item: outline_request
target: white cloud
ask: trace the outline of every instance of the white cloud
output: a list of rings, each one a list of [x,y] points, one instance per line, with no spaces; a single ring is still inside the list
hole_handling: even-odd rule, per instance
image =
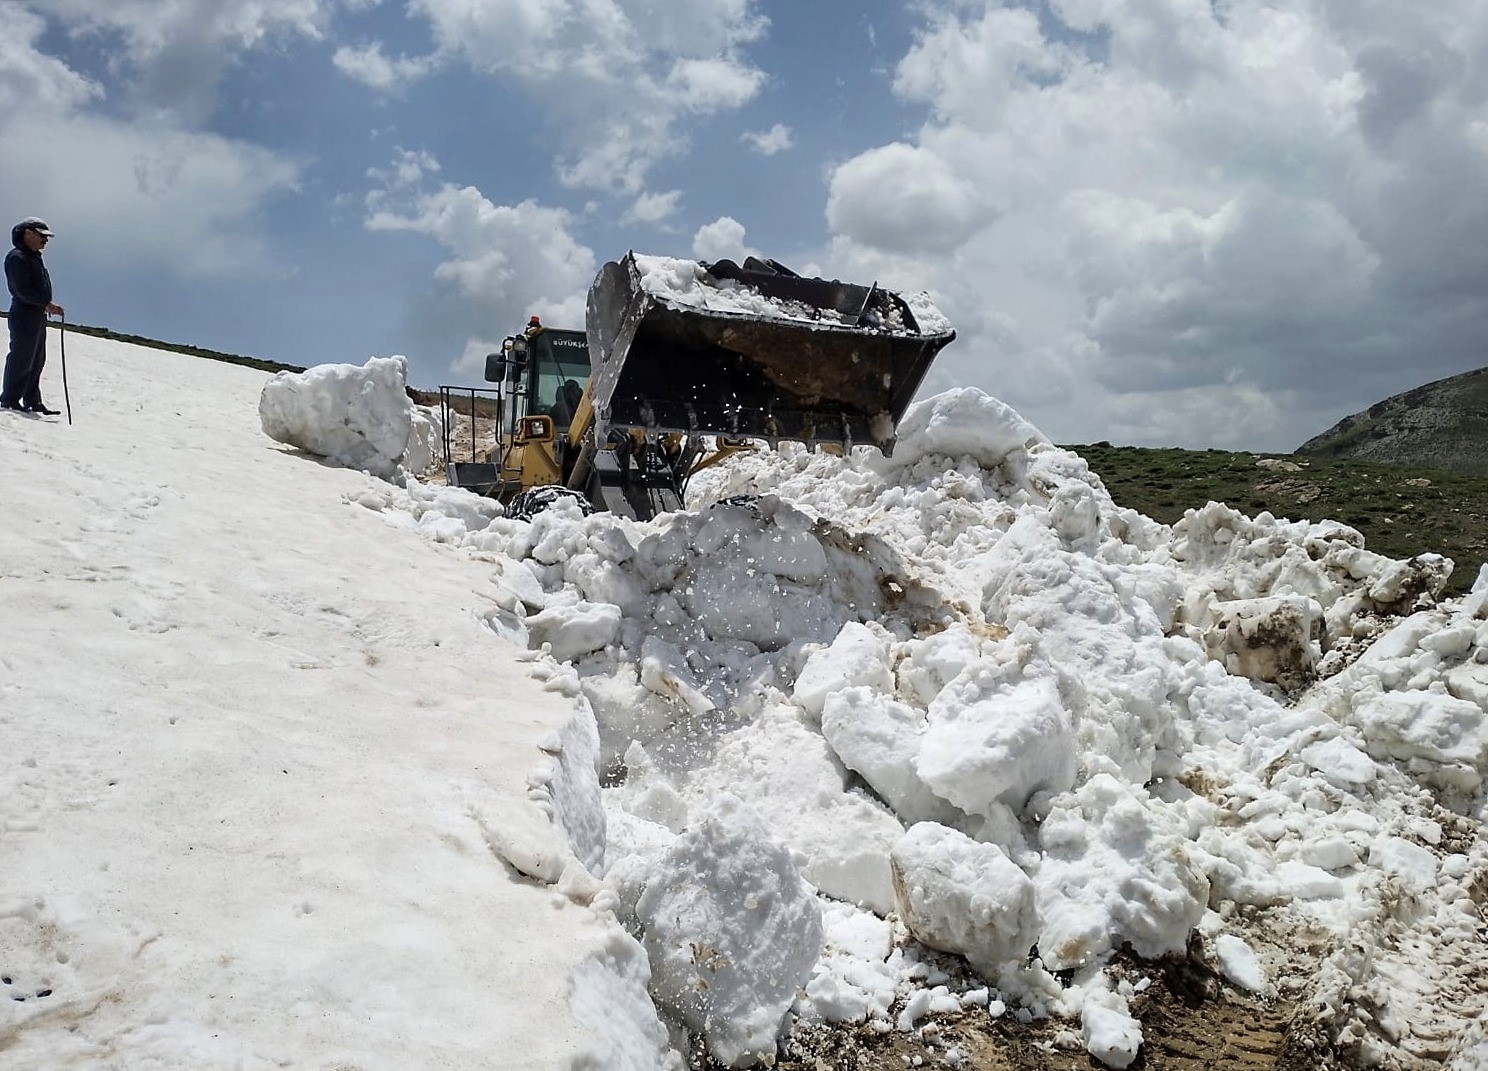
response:
[[[331,6],[331,0],[107,0],[20,0],[67,27],[75,35],[98,35],[112,52],[114,72],[128,82],[137,107],[145,113],[166,113],[192,125],[204,119],[215,107],[215,90],[224,67],[242,52],[258,47],[279,34],[320,40]]]
[[[631,224],[635,223],[652,224],[660,223],[672,217],[677,211],[682,195],[681,190],[673,190],[662,193],[649,193],[639,196],[621,218],[622,224]]]
[[[1292,447],[1344,414],[1405,386],[1480,365],[1488,326],[1488,160],[1483,151],[1488,104],[1488,9],[1470,0],[1448,0],[1419,11],[1381,0],[1232,0],[1221,7],[1193,0],[1050,0],[1042,21],[1021,4],[930,0],[923,29],[895,72],[896,93],[925,110],[925,124],[911,136],[864,152],[833,169],[828,208],[832,268],[933,289],[962,332],[941,365],[1021,406],[1057,438],[1205,442],[1225,433],[1266,449]]]
[[[755,11],[756,0],[722,0],[704,5],[682,0],[411,0],[409,11],[428,19],[439,62],[459,60],[480,72],[517,81],[549,115],[549,121],[560,133],[559,180],[570,186],[638,195],[655,163],[686,149],[685,122],[736,108],[757,96],[765,76],[744,57],[744,48],[762,37],[768,22]]]
[[[383,203],[391,193],[418,187],[425,180],[439,173],[441,166],[436,158],[428,152],[398,149],[390,168],[370,168],[367,175],[376,184],[368,198],[371,207],[376,207]]]
[[[474,187],[445,184],[430,188],[410,188],[398,178],[392,184],[369,193],[366,225],[370,230],[414,232],[437,242],[449,254],[436,270],[436,278],[453,296],[449,320],[440,326],[444,333],[458,339],[460,356],[451,362],[450,371],[477,376],[492,340],[517,329],[534,313],[556,326],[583,326],[587,291],[598,269],[595,255],[572,236],[574,220],[569,212],[527,200],[515,205],[495,205]],[[394,173],[407,176],[406,153],[395,164]],[[438,168],[423,165],[425,175]]]
[[[45,114],[63,114],[103,97],[102,87],[73,71],[60,61],[37,50],[37,42],[45,29],[44,19],[22,6],[9,4],[0,7],[0,117],[30,109]]]
[[[742,262],[745,257],[761,255],[745,242],[746,230],[741,223],[731,217],[723,216],[699,228],[692,241],[693,254],[698,260],[709,262],[726,259]]]
[[[794,144],[794,138],[791,129],[784,124],[776,123],[767,131],[747,132],[739,138],[754,151],[765,156],[772,156],[792,148]]]
[[[900,142],[865,152],[833,171],[826,218],[834,230],[876,247],[910,251],[945,251],[961,245],[998,216],[993,191],[958,173],[955,166],[937,153]]]
[[[299,171],[294,163],[264,149],[157,120],[117,121],[89,110],[103,97],[100,88],[36,48],[44,23],[20,5],[0,5],[0,141],[13,148],[0,154],[0,183],[11,203],[44,216],[68,236],[67,257],[77,263],[181,275],[240,274],[262,270],[267,260],[256,230],[257,215],[267,201],[296,187]]]
[[[349,78],[380,92],[396,92],[426,75],[432,66],[429,58],[413,58],[401,57],[390,59],[384,55],[380,42],[360,47],[343,46],[337,49],[332,58],[334,66]]]

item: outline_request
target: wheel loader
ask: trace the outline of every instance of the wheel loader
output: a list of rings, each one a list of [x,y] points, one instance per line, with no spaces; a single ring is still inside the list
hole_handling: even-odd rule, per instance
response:
[[[689,476],[739,451],[787,440],[842,451],[864,444],[891,453],[897,426],[938,352],[956,335],[928,300],[910,301],[887,289],[796,275],[776,261],[757,258],[709,263],[630,254],[603,266],[588,293],[585,331],[549,328],[536,317],[486,359],[486,390],[442,387],[448,429],[456,392],[468,391],[474,415],[477,393],[495,396],[495,437],[481,460],[451,462],[448,436],[445,454],[450,483],[493,495],[507,505],[509,516],[527,517],[559,498],[575,498],[583,510],[608,509],[645,519],[682,505]]]

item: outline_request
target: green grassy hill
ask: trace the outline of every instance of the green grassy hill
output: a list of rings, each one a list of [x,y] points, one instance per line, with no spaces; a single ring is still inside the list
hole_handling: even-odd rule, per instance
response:
[[[1454,593],[1469,589],[1488,555],[1488,472],[1480,474],[1409,465],[1243,453],[1133,448],[1101,444],[1069,447],[1084,457],[1106,484],[1116,502],[1171,525],[1186,511],[1215,499],[1253,517],[1264,510],[1289,520],[1339,520],[1362,532],[1367,548],[1399,559],[1428,551],[1442,554],[1457,563],[1448,590]],[[1263,458],[1299,466],[1295,472],[1258,465]]]

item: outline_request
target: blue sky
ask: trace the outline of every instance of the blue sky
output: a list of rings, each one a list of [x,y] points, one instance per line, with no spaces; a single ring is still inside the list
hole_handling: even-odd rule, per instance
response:
[[[0,0],[0,199],[15,216],[42,214],[59,233],[47,257],[71,320],[301,364],[406,353],[415,385],[479,382],[479,357],[536,311],[552,323],[581,324],[583,293],[599,264],[632,250],[706,259],[761,251],[801,270],[931,292],[961,332],[927,386],[976,385],[1008,401],[1057,440],[1288,450],[1344,415],[1409,386],[1488,364],[1488,8],[1468,0],[1079,0],[778,3],[755,0],[49,0]]]

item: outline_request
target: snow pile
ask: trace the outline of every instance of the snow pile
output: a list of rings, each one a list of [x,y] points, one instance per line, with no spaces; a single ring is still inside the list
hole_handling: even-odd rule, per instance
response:
[[[399,356],[370,358],[363,366],[336,364],[316,366],[302,373],[279,372],[266,383],[260,396],[259,411],[263,432],[275,440],[325,458],[333,464],[362,470],[377,476],[390,477],[400,470],[421,474],[433,464],[441,435],[436,412],[415,406],[406,391],[406,358]]]
[[[1006,406],[975,391],[950,391],[910,410],[892,460],[863,449],[844,459],[791,447],[742,455],[693,479],[694,509],[643,524],[558,506],[525,523],[471,510],[465,493],[407,486],[365,503],[493,560],[491,628],[570,664],[597,730],[596,759],[606,830],[602,859],[591,834],[580,854],[606,890],[600,898],[648,950],[653,998],[727,1065],[768,1060],[772,1037],[795,1024],[869,1019],[907,1031],[940,1012],[984,1005],[998,1014],[1078,1016],[1088,1051],[1116,1068],[1136,1060],[1143,1034],[1116,957],[1186,956],[1200,933],[1233,986],[1260,993],[1273,983],[1246,929],[1262,924],[1280,945],[1304,930],[1327,952],[1297,985],[1342,1052],[1387,1062],[1402,1053],[1444,1060],[1484,1005],[1480,897],[1488,868],[1482,775],[1488,767],[1488,574],[1461,603],[1435,604],[1450,564],[1432,555],[1400,563],[1365,550],[1357,533],[1341,525],[1249,517],[1212,503],[1169,528],[1116,505],[1081,457],[1053,446]],[[963,955],[985,982],[958,995],[920,958],[921,945]]]

